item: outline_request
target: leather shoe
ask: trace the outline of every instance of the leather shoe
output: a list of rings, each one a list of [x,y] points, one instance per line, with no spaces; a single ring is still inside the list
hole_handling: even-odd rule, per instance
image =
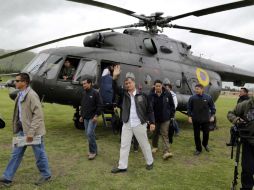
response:
[[[88,160],[91,160],[96,159],[94,158],[98,155],[95,153],[90,153],[88,156]]]
[[[153,163],[149,165],[146,165],[146,169],[148,170],[152,170],[153,168]]]
[[[0,177],[0,188],[2,186],[9,187],[11,185],[12,181],[8,180],[3,177]]]
[[[122,173],[127,172],[127,169],[125,169],[113,168],[111,171],[111,173],[115,174],[118,173]]]
[[[43,184],[51,181],[51,176],[50,176],[46,178],[45,177],[41,177],[38,179],[39,180],[34,183],[34,184],[38,186],[42,185]]]
[[[205,147],[204,147],[207,152],[210,152],[210,148],[207,146]]]
[[[198,156],[199,155],[201,154],[201,151],[196,150],[194,153],[194,155]]]

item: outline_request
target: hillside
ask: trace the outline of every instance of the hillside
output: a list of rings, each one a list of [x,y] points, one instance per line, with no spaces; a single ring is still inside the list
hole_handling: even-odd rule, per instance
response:
[[[28,63],[35,57],[36,53],[32,52],[25,52],[14,56],[3,59],[0,60],[0,73],[9,73],[18,72],[22,69],[23,69],[26,64]],[[6,50],[0,49],[0,55],[7,53],[13,51],[11,50]]]

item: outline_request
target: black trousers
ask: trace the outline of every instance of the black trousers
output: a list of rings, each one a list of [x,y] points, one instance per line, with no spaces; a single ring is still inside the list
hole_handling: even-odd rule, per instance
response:
[[[205,148],[208,144],[209,136],[209,123],[205,123],[193,122],[194,134],[195,146],[196,144],[196,150],[201,152],[202,150],[200,135],[200,134],[201,129],[203,133],[203,137],[202,144]]]
[[[242,169],[241,178],[242,188],[240,189],[245,190],[252,190],[254,183],[253,174],[254,176],[254,146],[250,145],[248,142],[244,141],[243,140],[242,147],[242,163],[241,161]]]

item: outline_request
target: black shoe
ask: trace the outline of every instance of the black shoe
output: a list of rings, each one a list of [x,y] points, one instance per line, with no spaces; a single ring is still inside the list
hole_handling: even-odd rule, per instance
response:
[[[7,187],[11,185],[12,181],[8,180],[3,177],[0,177],[0,188],[2,186],[6,186]]]
[[[149,165],[146,165],[146,169],[148,170],[152,170],[153,168],[153,163]]]
[[[234,142],[230,142],[225,144],[227,145],[225,146],[236,146],[236,142],[232,143]]]
[[[51,177],[50,175],[49,177],[45,178],[46,177],[41,177],[38,179],[39,180],[34,183],[34,184],[38,186],[39,186],[50,181]]]
[[[201,154],[201,151],[196,150],[194,153],[194,155],[198,156],[199,155]]]
[[[114,174],[127,172],[127,169],[126,169],[112,168],[114,169],[110,170],[112,171],[110,172]]]
[[[205,147],[204,147],[207,152],[210,152],[210,148],[207,146]]]

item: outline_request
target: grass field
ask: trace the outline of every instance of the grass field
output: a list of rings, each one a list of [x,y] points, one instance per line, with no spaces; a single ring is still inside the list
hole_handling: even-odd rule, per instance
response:
[[[181,130],[180,136],[175,138],[172,147],[174,157],[166,161],[162,161],[162,153],[160,150],[155,156],[154,169],[150,171],[145,170],[145,162],[141,150],[137,153],[131,151],[129,159],[128,173],[114,175],[110,173],[113,166],[117,166],[119,155],[119,135],[113,135],[110,128],[104,128],[100,123],[96,130],[99,153],[95,160],[91,161],[87,160],[88,145],[83,131],[75,129],[72,121],[73,111],[73,107],[44,103],[44,109],[47,132],[46,139],[46,149],[53,175],[53,181],[38,188],[33,184],[40,175],[35,165],[32,149],[28,148],[14,179],[14,183],[9,189],[27,190],[34,189],[68,189],[72,190],[85,189],[91,190],[96,189],[144,189],[148,190],[153,189],[188,190],[226,190],[230,188],[233,177],[234,162],[230,158],[230,153],[231,149],[225,146],[226,141],[228,141],[230,124],[226,118],[227,111],[233,108],[237,98],[230,98],[222,97],[216,102],[217,110],[217,116],[219,129],[210,133],[210,139],[209,144],[212,152],[204,152],[199,156],[193,156],[194,147],[194,143],[192,126],[186,122],[186,117],[178,112],[177,117]],[[10,157],[12,133],[11,120],[14,103],[9,99],[7,90],[0,90],[0,111],[7,123],[7,128],[0,130],[0,175],[3,172]]]

